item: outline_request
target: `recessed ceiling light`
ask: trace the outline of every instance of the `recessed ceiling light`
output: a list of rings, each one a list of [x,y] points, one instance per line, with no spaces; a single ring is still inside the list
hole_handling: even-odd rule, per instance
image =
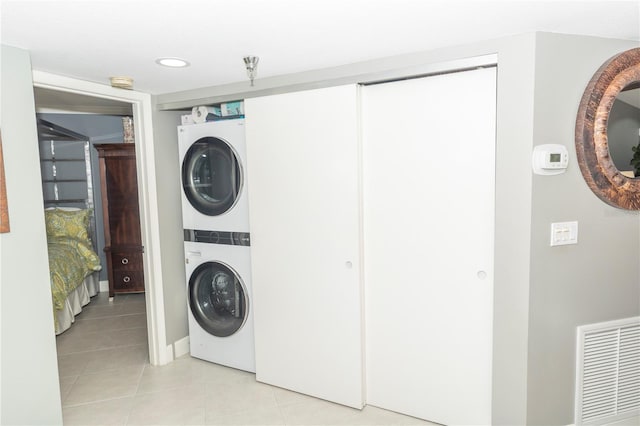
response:
[[[167,57],[163,58],[158,58],[155,62],[160,65],[168,67],[177,68],[186,67],[190,65],[189,62],[186,61],[182,59],[173,57]]]

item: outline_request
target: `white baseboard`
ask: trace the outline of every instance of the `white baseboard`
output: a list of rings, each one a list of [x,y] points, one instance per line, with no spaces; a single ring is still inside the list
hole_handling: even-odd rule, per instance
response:
[[[619,420],[612,423],[608,423],[607,426],[635,426],[640,425],[640,416],[633,416],[635,417],[630,417],[625,419]]]
[[[632,417],[631,417],[616,421],[612,423],[608,423],[603,426],[636,426],[640,424],[640,416],[634,416]],[[569,424],[571,425],[566,425],[569,426],[575,426],[575,424]]]
[[[166,353],[167,363],[173,362],[175,359],[187,354],[189,354],[190,350],[190,343],[189,336],[187,336],[177,341],[172,344],[167,345],[166,349]]]
[[[170,344],[166,346],[165,351],[166,351],[165,358],[166,364],[168,364],[174,361],[174,354],[173,345]]]
[[[189,354],[190,350],[190,341],[189,336],[187,336],[175,342],[174,343],[174,352],[175,358],[178,358],[184,355]]]
[[[103,280],[99,281],[99,291],[102,292],[108,292],[109,290],[109,284],[108,280]]]

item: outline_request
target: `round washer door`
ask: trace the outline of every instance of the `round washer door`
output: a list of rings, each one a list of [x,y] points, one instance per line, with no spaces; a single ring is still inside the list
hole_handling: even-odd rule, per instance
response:
[[[248,302],[247,293],[241,277],[229,266],[219,262],[212,261],[201,264],[194,271],[189,280],[189,306],[194,317],[203,329],[214,336],[223,337],[231,336],[242,328],[248,316]]]
[[[182,177],[183,189],[187,198],[192,206],[201,213],[210,216],[218,216],[230,210],[237,202],[242,186],[243,181],[242,168],[235,151],[227,142],[215,137],[204,137],[193,143],[185,155],[182,166]]]

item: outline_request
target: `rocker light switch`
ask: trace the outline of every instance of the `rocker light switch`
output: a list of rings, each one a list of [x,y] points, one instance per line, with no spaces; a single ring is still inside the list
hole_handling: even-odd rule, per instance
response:
[[[572,244],[577,244],[578,234],[578,221],[569,222],[551,223],[551,246],[565,245]]]

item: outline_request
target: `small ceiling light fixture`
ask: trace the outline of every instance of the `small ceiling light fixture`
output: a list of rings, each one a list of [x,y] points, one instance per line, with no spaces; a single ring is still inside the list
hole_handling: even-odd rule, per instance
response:
[[[134,89],[133,88],[133,80],[131,77],[121,76],[113,76],[115,77],[110,77],[110,83],[112,87],[116,88],[120,88],[130,90]]]
[[[250,80],[251,84],[251,86],[254,86],[254,80],[257,75],[257,66],[259,61],[259,57],[255,56],[247,56],[243,58],[247,72],[247,74]]]
[[[157,58],[155,62],[160,65],[162,66],[174,68],[180,68],[187,67],[191,64],[189,62],[180,58],[172,57],[165,57],[161,58]]]

